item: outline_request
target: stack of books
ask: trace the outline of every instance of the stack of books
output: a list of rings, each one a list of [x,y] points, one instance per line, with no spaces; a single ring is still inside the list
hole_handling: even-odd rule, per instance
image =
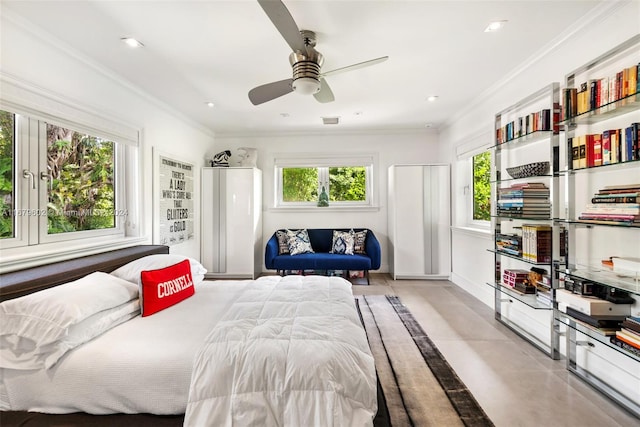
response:
[[[621,329],[615,333],[615,336],[611,337],[610,341],[614,344],[639,357],[640,357],[640,317],[633,317],[629,316],[621,324]]]
[[[496,233],[496,251],[503,252],[514,256],[521,257],[522,255],[522,236],[515,234],[506,234]]]
[[[536,281],[536,289],[537,287],[536,297],[538,301],[547,305],[552,305],[552,296],[551,279],[547,274],[543,275],[543,276],[541,281]]]
[[[547,263],[551,262],[552,242],[552,227],[548,225],[524,224],[522,226],[522,256],[525,260],[537,263]]]
[[[535,294],[536,290],[536,287],[528,284],[527,280],[529,273],[527,270],[513,269],[505,269],[503,275],[503,284],[508,287],[517,291],[524,294]]]
[[[612,223],[621,225],[640,226],[640,184],[628,184],[630,185],[608,186],[598,191],[591,200],[592,203],[588,204],[578,218],[579,220],[593,222]]]
[[[520,184],[514,184],[509,187],[498,189],[497,213],[499,216],[518,217],[537,219],[546,219],[550,217],[550,213],[549,188],[543,183],[522,183]]]

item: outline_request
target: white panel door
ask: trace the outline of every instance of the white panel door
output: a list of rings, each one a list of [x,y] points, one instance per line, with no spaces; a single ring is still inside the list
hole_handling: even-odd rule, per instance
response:
[[[394,180],[395,184],[394,193],[395,206],[393,207],[395,215],[394,251],[395,274],[402,276],[421,276],[425,274],[425,243],[423,190],[424,176],[424,166],[395,166],[394,171]]]
[[[225,193],[225,224],[221,231],[225,233],[226,247],[226,267],[223,271],[228,274],[254,274],[254,237],[255,233],[253,188],[254,184],[254,169],[230,168],[225,171],[226,178]]]

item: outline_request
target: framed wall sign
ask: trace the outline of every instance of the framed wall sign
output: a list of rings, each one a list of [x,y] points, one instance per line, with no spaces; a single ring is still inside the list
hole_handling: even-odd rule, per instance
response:
[[[158,220],[154,221],[153,240],[154,244],[175,245],[194,238],[194,164],[180,159],[153,148],[154,166],[153,172],[154,178],[153,193],[154,207],[154,218]]]

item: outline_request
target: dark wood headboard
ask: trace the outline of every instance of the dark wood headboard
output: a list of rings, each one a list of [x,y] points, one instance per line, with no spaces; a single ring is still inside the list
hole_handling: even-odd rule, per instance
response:
[[[81,278],[93,272],[99,271],[108,273],[136,259],[153,254],[169,254],[169,247],[161,245],[140,245],[135,246],[53,263],[7,273],[0,275],[0,301],[15,298]]]

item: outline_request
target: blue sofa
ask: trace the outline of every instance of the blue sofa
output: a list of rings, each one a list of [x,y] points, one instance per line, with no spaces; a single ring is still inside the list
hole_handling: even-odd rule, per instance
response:
[[[265,257],[265,265],[267,269],[275,270],[283,276],[286,270],[363,270],[369,284],[368,271],[379,269],[381,262],[381,251],[379,242],[373,232],[367,228],[365,244],[365,254],[357,254],[351,255],[330,253],[334,229],[307,229],[314,253],[309,253],[294,255],[286,254],[280,255],[277,236],[275,232],[266,244]],[[362,228],[354,228],[355,232],[366,230]],[[351,229],[339,229],[334,230],[348,231]]]

